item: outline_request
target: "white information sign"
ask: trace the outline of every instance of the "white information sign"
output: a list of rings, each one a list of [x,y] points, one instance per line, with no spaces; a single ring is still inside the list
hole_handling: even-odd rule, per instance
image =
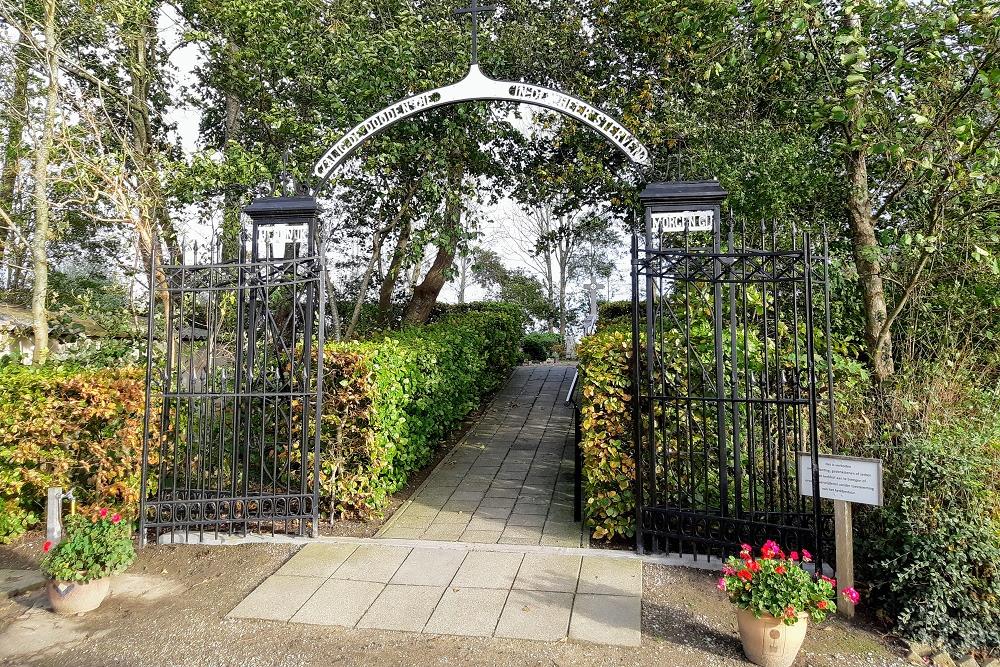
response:
[[[830,455],[819,455],[820,493],[821,498],[878,506],[883,505],[882,472],[882,461],[878,459]],[[812,487],[811,456],[806,453],[798,453],[798,471],[802,495],[812,496]]]
[[[651,218],[654,226],[660,233],[714,231],[714,212],[710,210],[698,210],[696,211],[659,212],[651,212]]]

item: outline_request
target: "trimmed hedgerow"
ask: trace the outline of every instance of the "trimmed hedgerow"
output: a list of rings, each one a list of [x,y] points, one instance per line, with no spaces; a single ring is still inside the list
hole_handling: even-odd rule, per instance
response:
[[[26,367],[15,364],[0,366],[0,506],[3,516],[0,520],[0,541],[9,541],[36,523],[43,514],[47,487],[74,488],[74,494],[83,507],[98,505],[114,507],[127,516],[135,516],[139,497],[144,396],[144,374],[138,369],[86,369],[63,367]]]
[[[557,333],[543,332],[525,334],[522,347],[526,359],[530,361],[544,361],[550,358],[563,347],[562,337]]]
[[[500,307],[443,315],[438,322],[385,335],[377,340],[332,344],[326,347],[325,403],[321,438],[323,444],[322,477],[323,493],[336,515],[362,518],[375,515],[385,507],[391,494],[404,485],[411,473],[430,462],[436,446],[450,429],[478,405],[481,398],[501,385],[513,364],[518,362],[524,322],[513,313]]]
[[[599,539],[635,535],[634,517],[635,503],[634,491],[635,461],[633,456],[630,382],[631,334],[626,332],[610,330],[583,338],[577,349],[581,381],[580,421],[586,523],[592,530],[593,537]]]

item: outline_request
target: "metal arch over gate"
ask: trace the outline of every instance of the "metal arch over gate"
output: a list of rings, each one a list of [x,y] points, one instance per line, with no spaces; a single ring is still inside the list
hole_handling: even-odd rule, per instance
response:
[[[394,124],[431,109],[471,101],[505,101],[529,104],[565,114],[587,125],[601,134],[621,150],[633,163],[649,166],[649,152],[641,142],[617,121],[604,112],[573,96],[543,87],[524,83],[494,80],[488,77],[474,64],[465,78],[454,84],[410,97],[389,106],[374,114],[345,134],[316,164],[313,174],[324,183],[363,142],[376,136]]]
[[[646,147],[620,123],[603,111],[574,96],[544,87],[520,82],[494,80],[481,72],[478,62],[478,38],[479,14],[495,12],[497,8],[479,6],[477,0],[473,0],[472,7],[456,10],[455,15],[469,14],[472,18],[472,45],[470,70],[464,78],[456,83],[412,96],[390,105],[370,116],[350,130],[329,149],[314,166],[313,175],[320,180],[314,191],[318,192],[323,185],[364,142],[385,131],[394,124],[431,109],[472,101],[504,101],[528,104],[560,113],[576,119],[598,132],[622,151],[634,164],[650,166],[650,154]]]
[[[806,548],[814,553],[819,565],[832,558],[833,521],[828,502],[820,499],[818,454],[833,445],[833,399],[826,241],[815,247],[809,233],[778,235],[774,229],[722,228],[721,204],[727,194],[716,181],[688,182],[653,183],[640,195],[645,207],[645,234],[634,239],[632,252],[634,385],[633,418],[635,444],[637,549],[712,557],[736,553],[743,542],[759,545],[771,538],[790,549]],[[811,458],[811,477],[799,478],[797,456]]]

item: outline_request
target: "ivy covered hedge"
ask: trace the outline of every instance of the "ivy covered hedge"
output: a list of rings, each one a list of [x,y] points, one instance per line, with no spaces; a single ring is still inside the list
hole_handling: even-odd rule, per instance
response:
[[[409,328],[367,341],[331,344],[326,347],[326,381],[322,437],[322,481],[324,498],[335,498],[333,510],[338,516],[366,517],[379,513],[386,505],[390,495],[405,484],[410,474],[430,462],[438,442],[490,392],[502,385],[512,365],[519,362],[524,323],[518,310],[492,305],[479,310],[463,308],[442,315],[431,325]]]
[[[135,514],[139,497],[144,395],[144,374],[138,369],[88,369],[57,367],[25,367],[18,364],[0,365],[0,543],[16,537],[43,517],[47,487],[73,488],[79,504],[115,507],[130,517]]]

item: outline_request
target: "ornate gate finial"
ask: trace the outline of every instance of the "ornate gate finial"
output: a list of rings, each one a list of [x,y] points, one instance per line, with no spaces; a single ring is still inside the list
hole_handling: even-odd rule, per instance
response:
[[[497,6],[480,6],[477,0],[472,0],[471,6],[454,10],[453,15],[460,16],[467,14],[471,14],[472,24],[471,65],[478,65],[478,42],[479,14],[491,14],[497,11]]]

